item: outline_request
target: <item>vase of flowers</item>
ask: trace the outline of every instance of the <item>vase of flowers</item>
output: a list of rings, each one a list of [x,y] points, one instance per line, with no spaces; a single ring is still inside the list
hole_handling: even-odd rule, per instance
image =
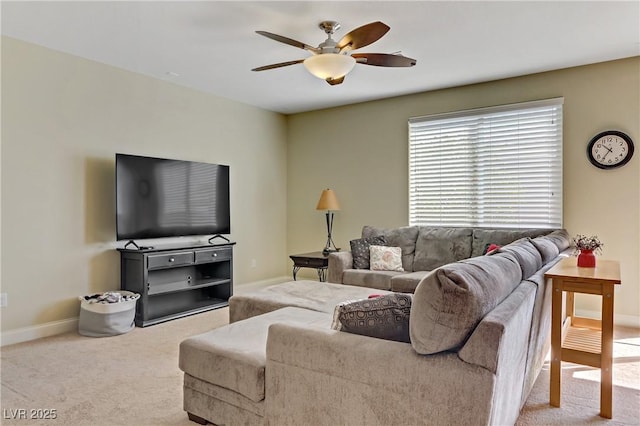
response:
[[[580,267],[594,268],[596,265],[595,253],[600,254],[602,251],[603,244],[597,236],[586,236],[579,234],[573,238],[573,245],[578,254],[577,261],[577,266]]]

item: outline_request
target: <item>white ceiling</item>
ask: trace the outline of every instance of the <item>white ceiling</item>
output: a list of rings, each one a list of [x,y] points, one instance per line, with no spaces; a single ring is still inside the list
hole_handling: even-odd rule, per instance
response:
[[[293,113],[418,92],[640,55],[640,0],[623,2],[603,1],[508,2],[412,1],[284,1],[280,2],[232,1],[55,2],[2,2],[2,34],[72,54],[274,111]],[[418,60],[413,68],[387,68],[357,65],[341,85],[331,86],[309,74],[301,64],[260,72],[249,71],[254,67],[308,57],[309,52],[259,36],[254,30],[265,30],[316,46],[327,37],[317,26],[321,20],[337,20],[343,25],[334,38],[338,40],[349,31],[367,23],[380,20],[392,28],[380,41],[357,51],[373,53],[401,53]]]

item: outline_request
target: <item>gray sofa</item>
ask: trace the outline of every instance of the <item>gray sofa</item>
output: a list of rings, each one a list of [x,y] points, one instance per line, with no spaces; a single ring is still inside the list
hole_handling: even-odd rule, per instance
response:
[[[332,253],[329,257],[328,282],[368,287],[399,292],[413,293],[421,279],[431,271],[443,265],[483,254],[488,244],[505,245],[521,238],[542,236],[553,231],[549,229],[505,229],[410,226],[386,229],[372,226],[364,226],[362,230],[362,239],[369,239],[378,236],[385,236],[387,245],[401,248],[403,272],[393,271],[375,271],[355,268],[352,253],[348,251]]]
[[[284,283],[249,294],[233,296],[230,300],[230,324],[181,342],[179,366],[184,372],[184,408],[191,419],[200,423],[290,425],[310,424],[327,425],[354,424],[381,425],[427,424],[434,425],[467,424],[514,424],[541,368],[549,348],[551,286],[544,280],[544,273],[568,251],[569,241],[567,233],[561,230],[542,237],[521,239],[505,246],[490,256],[479,256],[444,265],[424,276],[412,296],[409,321],[410,341],[403,342],[338,331],[332,328],[340,317],[335,304],[353,299],[362,299],[374,293],[385,297],[394,293],[376,288],[306,281]]]

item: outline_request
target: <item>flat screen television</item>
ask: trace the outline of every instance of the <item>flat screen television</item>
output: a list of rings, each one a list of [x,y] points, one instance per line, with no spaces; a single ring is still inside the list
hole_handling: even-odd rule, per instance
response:
[[[229,166],[223,165],[122,154],[116,153],[116,231],[118,240],[149,239],[153,238],[230,233]]]

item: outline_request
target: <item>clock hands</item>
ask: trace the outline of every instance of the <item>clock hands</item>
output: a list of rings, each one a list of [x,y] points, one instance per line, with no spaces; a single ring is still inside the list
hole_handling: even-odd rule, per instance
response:
[[[612,149],[607,146],[603,143],[601,143],[601,146],[605,148],[608,151],[603,155],[602,160],[604,160],[609,153],[612,153]]]

